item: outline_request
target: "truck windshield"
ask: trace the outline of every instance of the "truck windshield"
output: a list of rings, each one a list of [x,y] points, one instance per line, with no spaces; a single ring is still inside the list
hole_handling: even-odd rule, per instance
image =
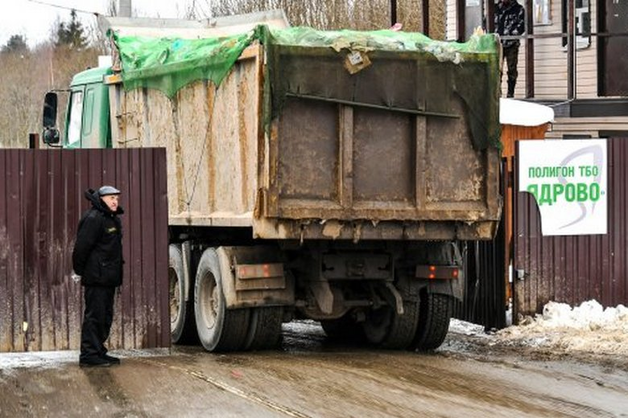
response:
[[[73,144],[79,141],[81,136],[82,118],[83,91],[74,91],[71,96],[70,115],[69,125],[68,130],[68,144]]]

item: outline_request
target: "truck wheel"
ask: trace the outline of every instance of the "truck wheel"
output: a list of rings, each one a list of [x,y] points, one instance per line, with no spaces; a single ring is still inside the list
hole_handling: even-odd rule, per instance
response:
[[[180,247],[176,245],[169,245],[169,267],[168,271],[169,279],[170,328],[172,342],[180,344],[187,343],[193,343],[196,338],[196,329],[194,319],[192,289],[190,285],[185,283],[184,265],[182,252]]]
[[[382,348],[395,349],[406,349],[411,347],[413,340],[414,340],[419,320],[419,301],[414,301],[408,300],[403,302],[404,313],[400,316],[395,312],[391,312],[392,316],[390,327],[387,335],[381,343]]]
[[[403,301],[403,314],[399,315],[395,307],[391,306],[385,306],[379,309],[370,311],[367,315],[365,323],[363,324],[365,332],[369,341],[383,348],[392,349],[406,349],[411,348],[414,341],[419,320],[419,311],[420,305],[418,283],[406,277],[400,272],[395,272],[398,278],[395,285],[401,296]]]
[[[207,249],[201,257],[197,271],[195,287],[195,314],[198,336],[204,348],[209,351],[234,351],[243,349],[247,334],[249,319],[249,309],[239,309],[227,310],[221,283],[222,278],[217,254],[214,249]]]
[[[349,342],[361,342],[365,340],[365,335],[361,326],[352,318],[350,314],[346,314],[338,319],[324,320],[320,321],[322,327],[328,337],[335,340]]]
[[[244,347],[245,350],[261,350],[274,348],[278,346],[281,339],[281,328],[283,320],[283,309],[280,307],[258,307],[251,309],[250,321],[248,333]]]
[[[362,325],[363,330],[366,338],[369,343],[377,345],[381,344],[387,336],[389,328],[390,328],[394,314],[391,308],[387,307],[383,307],[378,309],[373,309],[368,312],[365,320]]]
[[[419,318],[419,322],[414,343],[415,348],[422,350],[431,350],[440,346],[444,340],[448,331],[450,320],[452,315],[453,297],[449,295],[439,294],[434,294],[423,292],[421,295]]]
[[[370,312],[367,316],[366,320],[363,325],[364,332],[368,341],[383,348],[392,349],[406,349],[411,347],[415,336],[419,319],[419,302],[408,301],[404,301],[404,313],[399,316],[393,308],[387,307],[382,308]]]

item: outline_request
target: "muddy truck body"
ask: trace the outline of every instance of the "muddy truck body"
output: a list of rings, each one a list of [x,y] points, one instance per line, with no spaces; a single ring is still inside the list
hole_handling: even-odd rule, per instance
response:
[[[171,330],[174,343],[199,339],[208,351],[256,350],[274,347],[280,340],[282,322],[306,317],[320,322],[329,337],[351,338],[390,349],[434,349],[444,341],[455,299],[460,298],[464,282],[460,241],[492,239],[502,211],[499,190],[498,47],[494,37],[485,35],[466,45],[433,41],[420,35],[390,32],[325,32],[304,28],[287,28],[282,14],[270,13],[231,18],[203,27],[185,27],[188,37],[175,38],[163,32],[166,25],[106,20],[115,52],[111,68],[89,70],[74,77],[67,115],[67,133],[61,135],[64,147],[163,147],[167,148]],[[54,123],[49,121],[45,130],[54,132]]]

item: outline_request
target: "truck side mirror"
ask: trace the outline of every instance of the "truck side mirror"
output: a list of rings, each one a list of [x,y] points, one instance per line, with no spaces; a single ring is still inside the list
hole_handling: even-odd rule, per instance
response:
[[[43,112],[43,142],[48,145],[58,144],[60,140],[60,135],[59,131],[56,127],[58,97],[56,92],[48,92],[45,96]]]
[[[44,106],[43,113],[43,125],[44,129],[49,128],[54,128],[56,125],[57,112],[57,108],[58,98],[56,92],[48,92],[45,96]]]
[[[45,127],[43,133],[43,142],[48,145],[58,144],[60,140],[60,133],[58,129],[53,127],[51,128]]]

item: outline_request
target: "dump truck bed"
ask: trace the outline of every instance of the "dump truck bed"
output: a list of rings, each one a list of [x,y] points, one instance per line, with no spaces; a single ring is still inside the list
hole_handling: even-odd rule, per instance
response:
[[[341,51],[320,45],[294,45],[255,41],[245,48],[219,85],[210,80],[194,81],[173,92],[144,87],[125,90],[118,75],[110,78],[112,107],[113,139],[114,147],[142,147],[163,146],[167,147],[170,225],[199,226],[252,226],[255,238],[276,239],[490,239],[494,234],[502,210],[499,192],[499,150],[492,138],[496,132],[483,126],[498,120],[473,108],[492,90],[494,63],[489,60],[468,61],[465,68],[458,71],[459,64],[432,53],[358,49]],[[348,55],[356,52],[363,61],[370,61],[370,65],[353,67]]]

